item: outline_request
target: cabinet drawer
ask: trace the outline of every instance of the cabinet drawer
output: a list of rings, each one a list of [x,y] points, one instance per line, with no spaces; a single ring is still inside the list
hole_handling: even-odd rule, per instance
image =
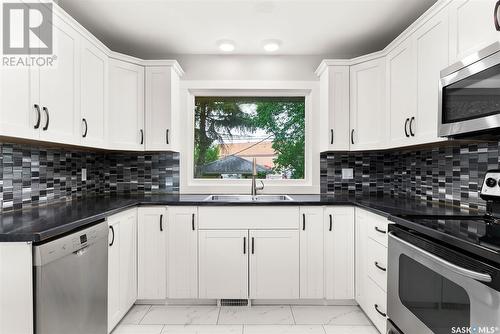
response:
[[[368,244],[367,261],[367,272],[369,277],[381,288],[385,291],[387,291],[387,248],[371,239],[368,239],[367,246]]]
[[[374,281],[367,277],[366,280],[366,307],[365,312],[377,328],[381,333],[386,333],[386,322],[387,320],[385,314],[386,314],[387,296],[386,292],[381,289]]]
[[[368,221],[369,225],[368,230],[368,237],[386,247],[388,243],[388,222],[386,218],[374,214],[370,214]]]
[[[199,215],[198,219],[199,229],[230,229],[234,230],[243,229],[299,229],[299,207],[277,207],[273,206],[265,207],[252,207],[238,206],[236,207],[199,207],[198,211]]]

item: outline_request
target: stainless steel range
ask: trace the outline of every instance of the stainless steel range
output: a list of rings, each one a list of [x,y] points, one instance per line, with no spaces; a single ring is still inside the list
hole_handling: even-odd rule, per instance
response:
[[[390,226],[389,239],[388,280],[388,303],[389,333],[419,334],[482,333],[500,333],[500,169],[487,172],[481,191],[481,197],[488,201],[488,214],[479,216],[402,216],[393,218],[396,224]]]

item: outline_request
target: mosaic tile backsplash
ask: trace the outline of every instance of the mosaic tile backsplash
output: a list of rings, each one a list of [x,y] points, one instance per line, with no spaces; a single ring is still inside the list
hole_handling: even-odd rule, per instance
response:
[[[42,148],[26,145],[0,143],[0,211],[8,211],[42,205],[56,201],[65,201],[94,195],[113,194],[149,194],[158,192],[171,193],[179,193],[179,154],[174,152],[148,153],[135,152],[131,153],[99,152],[100,153],[57,148]],[[82,181],[81,168],[86,168],[87,174],[87,181]]]
[[[485,172],[489,169],[499,168],[500,164],[499,150],[500,142],[493,143],[461,144],[423,148],[403,149],[398,149],[387,151],[375,152],[321,153],[321,192],[325,194],[342,194],[370,196],[390,195],[394,197],[438,202],[445,205],[451,205],[474,209],[485,210],[485,202],[479,198],[479,192]],[[342,168],[354,168],[354,178],[350,180],[342,180]]]

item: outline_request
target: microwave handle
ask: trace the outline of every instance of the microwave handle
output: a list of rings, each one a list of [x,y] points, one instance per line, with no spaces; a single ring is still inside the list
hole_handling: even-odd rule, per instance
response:
[[[492,282],[492,278],[489,274],[481,273],[464,268],[456,265],[439,257],[416,246],[396,236],[395,236],[393,232],[389,232],[389,236],[394,239],[408,247],[418,252],[422,255],[444,267],[458,274],[468,278],[488,283]]]

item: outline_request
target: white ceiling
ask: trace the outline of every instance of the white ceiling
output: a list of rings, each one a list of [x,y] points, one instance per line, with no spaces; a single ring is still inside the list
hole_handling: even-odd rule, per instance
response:
[[[282,40],[281,55],[318,55],[331,58],[350,58],[380,50],[399,34],[427,9],[434,4],[436,0],[223,0],[59,0],[60,5],[96,36],[113,50],[146,59],[161,58],[182,54],[221,54],[216,45],[218,40],[229,39],[236,43],[235,54],[255,55],[264,54],[262,40],[277,39]]]

